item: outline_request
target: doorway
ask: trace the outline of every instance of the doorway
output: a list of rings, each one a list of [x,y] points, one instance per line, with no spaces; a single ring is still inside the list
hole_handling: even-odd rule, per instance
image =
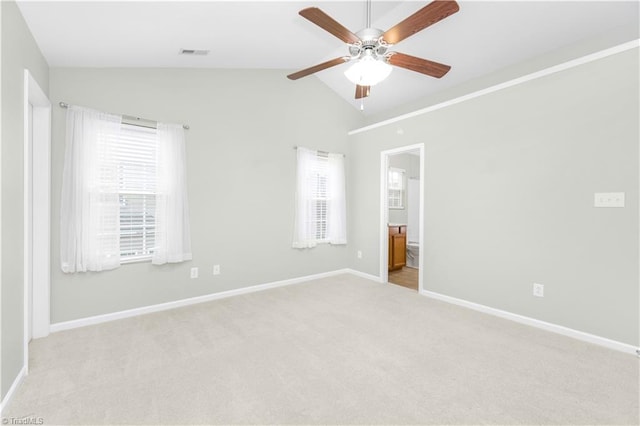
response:
[[[45,337],[49,334],[50,320],[50,171],[51,105],[47,97],[28,70],[24,70],[24,273],[24,364],[28,372],[28,343],[33,338]]]
[[[424,144],[417,144],[381,152],[380,233],[380,275],[383,282],[398,285],[420,292],[423,288],[423,264],[424,250],[422,250],[423,241],[424,193]]]

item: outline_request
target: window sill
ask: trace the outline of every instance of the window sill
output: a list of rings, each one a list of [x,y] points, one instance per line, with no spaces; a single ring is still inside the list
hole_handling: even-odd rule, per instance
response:
[[[120,260],[121,265],[127,264],[138,263],[149,262],[152,260],[152,256],[150,254],[149,256],[129,257]]]

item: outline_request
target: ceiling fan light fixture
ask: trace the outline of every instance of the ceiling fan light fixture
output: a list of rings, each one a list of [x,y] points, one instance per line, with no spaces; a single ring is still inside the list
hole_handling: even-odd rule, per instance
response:
[[[358,60],[345,71],[345,76],[354,84],[362,86],[373,86],[379,83],[388,77],[392,71],[393,67],[384,60],[375,58],[370,56],[366,56],[363,58]]]

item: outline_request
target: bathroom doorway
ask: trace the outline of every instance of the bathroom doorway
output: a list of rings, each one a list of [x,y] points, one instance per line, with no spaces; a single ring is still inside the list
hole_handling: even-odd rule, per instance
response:
[[[417,291],[421,291],[423,287],[422,279],[423,257],[422,243],[423,239],[422,221],[424,208],[423,158],[424,144],[419,144],[381,152],[381,275],[383,281]]]

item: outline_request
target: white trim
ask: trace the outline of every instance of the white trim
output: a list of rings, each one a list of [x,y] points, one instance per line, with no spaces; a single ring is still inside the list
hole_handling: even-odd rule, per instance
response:
[[[349,274],[356,275],[356,276],[374,281],[378,283],[383,283],[383,282],[379,276],[377,276],[363,272],[352,269],[347,270]]]
[[[30,81],[31,77],[28,70],[24,70],[24,80],[23,89],[24,93],[23,102],[23,175],[23,214],[24,218],[23,229],[23,324],[23,368],[28,368],[28,345],[31,337],[32,319],[30,299],[32,298],[31,292],[32,288],[29,284],[32,273],[32,264],[30,260],[29,252],[32,247],[32,240],[30,239],[32,226],[32,216],[28,218],[28,211],[32,207],[30,202],[32,194],[30,190],[32,179],[32,166],[29,160],[31,156],[32,148],[32,140],[30,140],[29,117],[30,91]]]
[[[24,365],[13,382],[7,393],[0,403],[0,417],[2,417],[6,408],[10,402],[15,392],[22,383],[27,374],[27,367]]]
[[[424,143],[410,145],[381,151],[380,170],[380,257],[380,271],[379,280],[384,283],[388,282],[388,224],[387,189],[388,177],[387,170],[389,166],[389,156],[419,150],[420,164],[420,174],[419,178],[420,184],[419,217],[419,236],[420,242],[418,280],[418,291],[422,291],[424,287],[423,279],[424,263],[424,208],[424,179],[425,175],[424,166]]]
[[[28,69],[24,69],[24,101],[23,131],[24,145],[23,171],[24,175],[23,190],[23,204],[25,220],[23,226],[23,297],[24,301],[23,336],[23,366],[28,374],[28,344],[31,337],[35,338],[44,337],[49,334],[50,312],[50,192],[50,175],[51,103]],[[32,108],[31,121],[29,111],[30,104]],[[33,215],[27,215],[31,209]]]
[[[333,271],[278,281],[226,291],[199,296],[153,305],[122,311],[68,321],[51,324],[50,330],[52,333],[122,319],[196,304],[270,289],[285,286],[303,283],[313,280],[349,273],[352,271],[348,269],[342,269]]]
[[[190,298],[118,312],[69,321],[51,324],[51,332],[56,332],[132,317],[201,303],[290,285],[299,284],[313,280],[345,274],[352,274],[379,283],[383,283],[380,277],[352,269],[347,268],[338,270],[284,280]],[[434,292],[421,289],[418,293],[424,296],[478,311],[573,338],[627,353],[636,354],[638,349],[631,345],[550,323],[460,299]],[[26,374],[26,367],[23,368],[2,403],[2,407],[6,407],[6,402]]]
[[[591,334],[566,327],[528,317],[457,298],[430,291],[423,290],[419,293],[427,297],[464,307],[488,314],[545,330],[611,349],[631,354],[638,355],[639,348],[632,345]]]
[[[389,165],[388,160],[388,155],[383,151],[380,158],[380,219],[379,228],[380,232],[379,239],[379,260],[380,258],[379,273],[380,280],[383,284],[388,282],[388,265],[389,261],[388,256],[388,219],[387,196],[387,185],[388,177],[387,170]]]
[[[363,127],[352,130],[347,133],[350,136],[410,118],[437,110],[482,96],[556,73],[635,48],[640,47],[640,39],[636,39],[613,47],[590,54],[519,77],[455,98],[433,105],[408,113],[404,114]]]
[[[1,386],[2,378],[2,357],[0,353],[0,417],[2,417],[4,402]],[[3,147],[2,132],[2,104],[1,100],[5,98],[2,97],[2,84],[0,83],[0,147]],[[0,308],[2,305],[2,293],[1,289],[3,288],[2,284],[2,264],[1,260],[3,259],[1,245],[0,243]],[[2,199],[1,195],[2,191],[0,189],[0,242],[3,241],[2,236]],[[2,160],[2,154],[1,156],[2,149],[0,149],[0,188],[2,188],[2,166],[1,168]],[[1,314],[0,316],[0,350],[2,345],[1,338],[2,323]],[[2,20],[2,5],[0,5],[0,32],[1,34]],[[0,63],[0,82],[2,81],[2,70],[4,67]],[[0,41],[0,59],[2,56],[2,44]]]
[[[423,291],[425,287],[424,282],[424,276],[423,272],[425,269],[425,262],[424,258],[426,250],[425,249],[425,227],[424,223],[425,219],[425,174],[426,176],[425,167],[425,146],[423,142],[420,146],[420,170],[419,189],[420,193],[419,210],[419,263],[418,265],[419,269],[418,273],[419,283],[418,292]]]

